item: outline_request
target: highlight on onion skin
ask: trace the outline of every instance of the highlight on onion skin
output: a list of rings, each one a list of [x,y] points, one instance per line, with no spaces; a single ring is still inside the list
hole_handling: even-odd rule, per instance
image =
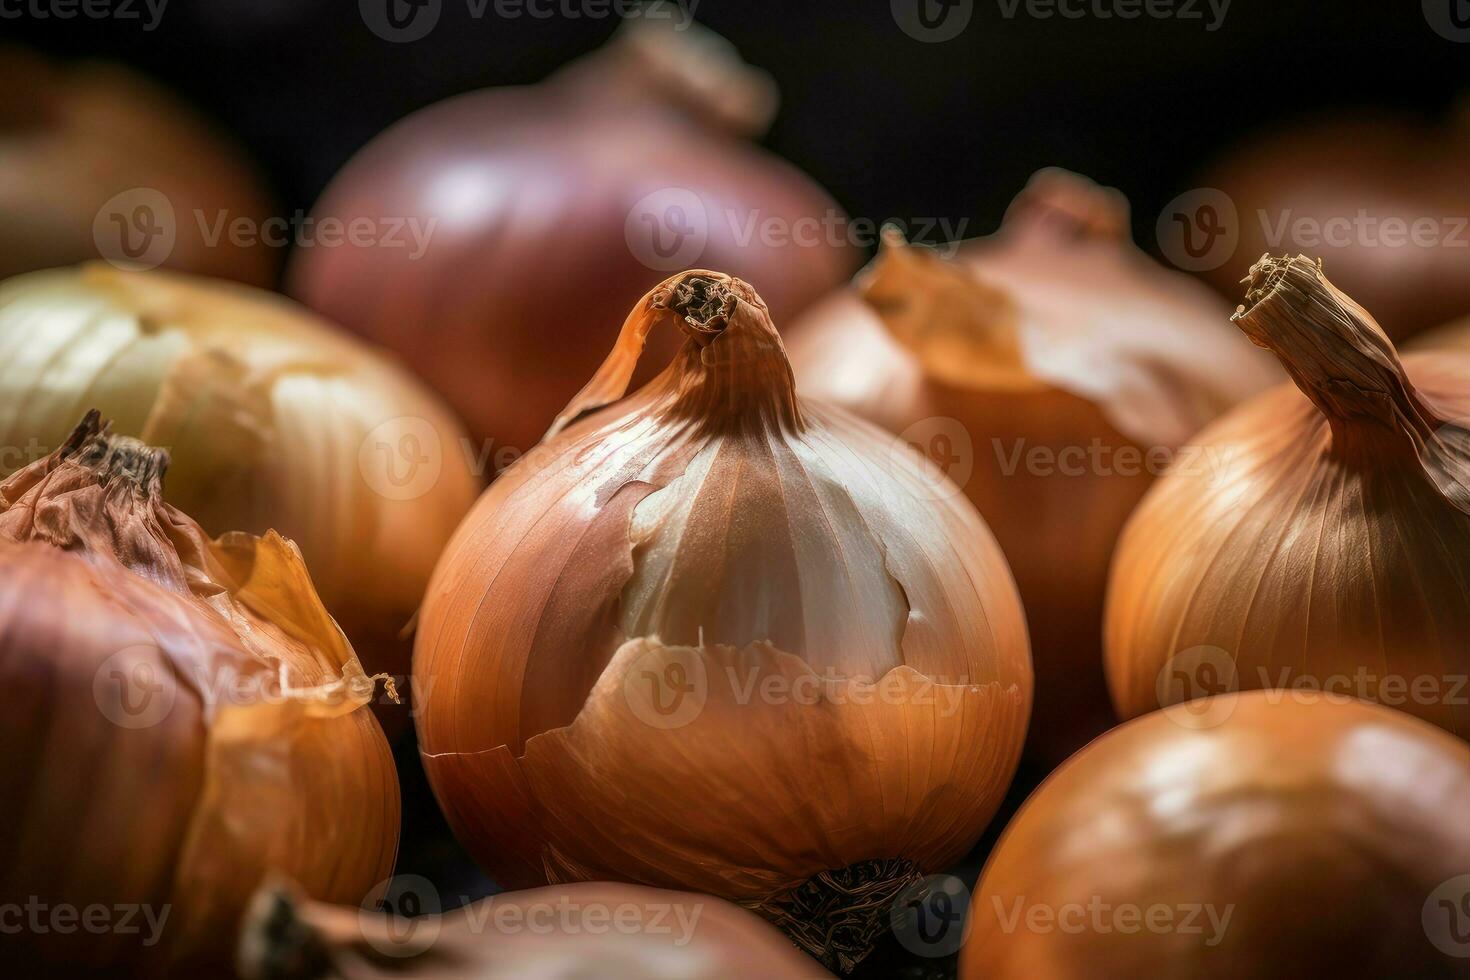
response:
[[[8,702],[0,717],[0,752],[8,762],[6,806],[0,808],[0,902],[29,918],[5,939],[6,965],[35,971],[101,969],[120,975],[192,974],[229,968],[241,915],[254,891],[269,873],[286,873],[324,901],[356,902],[392,869],[399,832],[399,786],[385,737],[368,709],[374,686],[318,598],[298,551],[281,536],[233,534],[211,541],[190,518],[161,501],[167,453],[109,433],[94,411],[61,449],[0,483],[0,579],[7,583],[0,623],[0,683]],[[98,908],[112,928],[94,928]]]
[[[160,193],[173,209],[176,238],[163,265],[178,271],[222,277],[263,287],[275,283],[278,258],[268,245],[224,237],[214,244],[198,230],[197,211],[211,228],[222,214],[227,222],[245,218],[258,224],[272,214],[270,199],[253,169],[230,140],[162,87],[117,65],[93,62],[62,64],[21,48],[0,46],[0,215],[0,278],[100,258],[93,227],[101,210],[129,192]],[[124,206],[118,216],[130,219],[133,208]]]
[[[889,235],[883,251],[854,287],[824,300],[795,330],[791,350],[803,394],[840,405],[920,446],[963,489],[994,531],[1015,573],[1028,616],[1038,683],[1027,758],[1047,770],[1114,723],[1101,666],[1100,638],[1107,570],[1118,535],[1137,502],[1179,447],[1211,419],[1281,378],[1274,364],[1231,331],[1223,308],[1201,285],[1158,266],[1127,239],[1127,204],[1119,193],[1061,170],[1040,171],[1013,204],[998,234],[961,244],[952,260]]]
[[[1322,258],[1343,290],[1375,313],[1392,339],[1401,340],[1470,312],[1470,236],[1461,223],[1470,212],[1470,186],[1464,178],[1470,163],[1470,112],[1463,103],[1455,116],[1436,122],[1385,113],[1297,122],[1289,128],[1266,133],[1229,154],[1201,178],[1202,185],[1223,191],[1235,206],[1240,231],[1234,254],[1245,260],[1267,252],[1305,252]],[[1228,299],[1238,299],[1240,263],[1231,262],[1203,274]]]
[[[404,248],[354,247],[297,250],[287,275],[290,294],[364,336],[396,351],[455,407],[475,434],[514,454],[533,448],[554,416],[598,366],[602,341],[646,290],[670,273],[698,264],[727,270],[759,286],[777,318],[784,321],[853,274],[859,250],[834,240],[846,221],[829,195],[798,170],[754,145],[775,111],[776,93],[770,76],[744,64],[728,43],[699,27],[671,32],[671,22],[639,18],[600,49],[537,85],[476,91],[420,110],[375,139],[343,168],[312,210],[315,217],[435,222],[421,257]],[[667,337],[650,340],[660,365],[678,349]]]
[[[1470,960],[1455,957],[1454,914],[1470,886],[1470,755],[1462,742],[1402,712],[1357,701],[1251,692],[1219,696],[1145,716],[1106,734],[1064,765],[1029,799],[990,857],[973,901],[959,975],[967,980],[1133,980],[1140,977],[1187,977],[1199,980],[1417,977],[1446,979],[1470,977]]]
[[[60,444],[82,413],[95,405],[115,421],[117,432],[170,448],[176,457],[166,495],[212,533],[277,530],[299,543],[331,612],[340,620],[369,668],[406,675],[411,645],[400,636],[418,608],[437,558],[482,485],[470,469],[464,432],[442,401],[387,357],[279,296],[220,281],[154,271],[129,273],[95,262],[86,266],[29,274],[0,284],[0,417],[1,477]],[[386,715],[407,714],[384,705]]]
[[[1320,264],[1305,257],[1265,256],[1251,270],[1247,298],[1233,319],[1253,340],[1274,351],[1295,380],[1243,405],[1197,437],[1198,452],[1217,465],[1165,475],[1138,509],[1124,534],[1111,580],[1106,635],[1108,678],[1119,713],[1128,718],[1196,695],[1202,687],[1324,690],[1387,703],[1470,739],[1470,709],[1464,696],[1470,669],[1470,583],[1464,564],[1470,538],[1470,356],[1442,350],[1401,359],[1373,316],[1327,281]]]
[[[752,914],[713,897],[609,883],[583,883],[501,894],[449,913],[411,919],[304,899],[290,886],[279,882],[262,890],[251,907],[240,948],[239,973],[246,980],[312,980],[327,977],[355,980],[406,975],[431,980],[575,980],[593,975],[608,980],[723,980],[734,976],[768,980],[813,980],[830,976],[779,932]]]
[[[914,879],[949,867],[975,844],[1014,775],[1026,727],[1033,684],[1023,614],[1006,562],[973,507],[901,442],[839,410],[798,398],[783,347],[764,303],[748,283],[720,273],[698,270],[674,275],[639,301],[606,363],[559,417],[546,443],[492,484],[447,551],[426,599],[414,665],[419,744],[429,778],[460,840],[499,883],[513,888],[598,878],[715,894],[763,913],[831,968],[850,969],[887,925],[888,906]],[[673,324],[687,337],[677,358],[654,382],[623,399],[649,331]]]
[[[1447,350],[1470,353],[1470,317],[1466,317],[1421,333],[1405,345],[1404,349],[1408,352]]]

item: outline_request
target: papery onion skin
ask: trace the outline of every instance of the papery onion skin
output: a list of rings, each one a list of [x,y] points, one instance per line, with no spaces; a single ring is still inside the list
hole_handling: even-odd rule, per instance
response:
[[[664,320],[679,320],[689,338],[669,370],[639,392],[565,429],[495,482],[457,535],[430,587],[414,662],[420,747],[432,785],[461,841],[498,881],[511,887],[600,878],[718,894],[774,917],[830,965],[849,966],[867,952],[868,933],[802,940],[802,930],[823,924],[781,919],[790,892],[820,872],[834,872],[838,891],[874,875],[883,885],[943,869],[972,847],[1014,774],[1028,717],[1032,683],[1023,613],[1003,558],[980,518],[951,486],[929,484],[908,447],[839,410],[797,399],[783,348],[760,298],[741,280],[698,270],[674,276],[639,302],[605,366],[561,416],[558,426],[623,395],[646,333]]]
[[[760,287],[778,318],[788,318],[851,275],[860,257],[845,241],[846,221],[829,196],[798,170],[747,141],[768,123],[776,99],[770,78],[742,64],[728,45],[697,27],[663,36],[656,22],[639,20],[607,46],[538,85],[473,92],[421,110],[379,136],[345,166],[312,210],[317,218],[436,221],[426,249],[349,246],[296,251],[287,276],[290,294],[372,340],[393,349],[450,401],[478,437],[494,439],[497,467],[535,446],[552,419],[599,364],[602,340],[647,289],[678,268],[700,265],[729,270]],[[660,366],[678,348],[667,337],[652,339]],[[666,254],[655,249],[645,222],[656,222]]]
[[[0,685],[14,702],[0,719],[0,751],[8,761],[7,803],[0,811],[0,903],[41,910],[6,939],[7,964],[49,971],[103,968],[126,976],[228,969],[241,913],[267,873],[287,873],[320,900],[356,903],[390,872],[396,852],[399,821],[398,783],[386,740],[366,705],[373,687],[313,591],[299,555],[284,538],[232,535],[214,542],[157,496],[165,454],[105,434],[93,415],[63,450],[0,485]],[[52,915],[72,910],[72,927],[97,904],[106,908],[107,928],[70,928]]]
[[[497,895],[455,912],[418,920],[393,919],[383,914],[301,900],[283,886],[261,892],[248,920],[240,973],[247,980],[309,980],[320,977],[362,980],[408,974],[424,980],[575,980],[593,975],[606,980],[721,980],[732,977],[790,980],[829,977],[815,962],[793,948],[788,938],[753,914],[708,896],[600,882],[557,886]]]
[[[0,278],[100,258],[93,222],[115,196],[140,189],[161,193],[173,210],[175,241],[163,265],[179,271],[221,277],[265,287],[275,283],[278,257],[267,244],[224,236],[212,244],[195,215],[202,216],[206,228],[246,218],[257,226],[273,213],[268,193],[238,147],[163,88],[119,66],[102,63],[59,64],[24,49],[0,46],[0,213],[6,216],[0,231]]]
[[[1212,688],[1306,688],[1382,701],[1470,739],[1470,646],[1470,578],[1464,562],[1470,551],[1470,441],[1462,424],[1470,415],[1470,356],[1441,351],[1399,358],[1375,321],[1328,282],[1313,262],[1266,257],[1252,269],[1252,298],[1235,319],[1278,348],[1302,387],[1286,384],[1240,407],[1197,437],[1198,453],[1211,465],[1166,475],[1140,506],[1124,534],[1111,580],[1106,636],[1108,680],[1120,715],[1133,717]],[[1307,309],[1332,310],[1336,319],[1304,317]]]
[[[384,356],[281,297],[218,281],[154,272],[130,273],[96,264],[37,273],[0,283],[0,390],[0,475],[58,446],[84,411],[95,406],[116,421],[117,432],[170,448],[175,456],[167,497],[213,533],[275,529],[299,543],[327,604],[372,670],[406,674],[410,645],[399,637],[417,610],[437,557],[478,492],[463,431],[439,399]]]
[[[966,980],[1126,980],[1159,976],[1197,980],[1418,977],[1445,980],[1470,976],[1470,961],[1435,949],[1428,931],[1447,911],[1432,905],[1437,890],[1470,872],[1470,757],[1461,742],[1403,713],[1362,702],[1253,692],[1206,699],[1129,722],[1093,743],[1062,767],[1029,799],[992,854],[972,903],[960,974]]]
[[[1268,358],[1231,333],[1224,308],[1189,278],[1165,271],[1126,241],[1127,207],[1120,195],[1062,170],[1038,173],[1013,205],[999,234],[962,244],[950,262],[893,237],[855,289],[835,294],[813,310],[794,333],[791,349],[803,394],[838,404],[917,444],[962,488],[996,534],[1016,576],[1027,612],[1038,679],[1037,698],[1028,744],[1028,760],[1047,770],[1114,723],[1101,666],[1101,626],[1108,567],[1119,534],[1130,513],[1174,451],[1215,416],[1281,378]]]

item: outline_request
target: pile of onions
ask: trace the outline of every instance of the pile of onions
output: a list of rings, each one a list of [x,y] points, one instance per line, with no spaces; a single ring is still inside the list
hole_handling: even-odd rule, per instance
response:
[[[1237,298],[1242,262],[1266,252],[1305,253],[1321,256],[1342,288],[1381,318],[1391,338],[1399,340],[1470,312],[1470,230],[1463,223],[1470,211],[1470,110],[1438,124],[1385,114],[1319,120],[1266,134],[1230,154],[1202,177],[1202,185],[1224,191],[1234,206],[1240,234],[1233,255],[1242,258],[1204,273],[1227,298]]]
[[[618,884],[586,883],[501,894],[448,914],[409,919],[302,899],[287,886],[276,885],[261,891],[249,914],[240,952],[240,974],[248,980],[313,980],[325,977],[360,980],[408,975],[426,980],[581,980],[594,976],[607,980],[726,980],[731,977],[790,980],[830,977],[814,961],[795,950],[782,934],[752,914],[715,898]]]
[[[883,252],[854,290],[836,295],[815,310],[793,338],[792,355],[804,394],[842,405],[915,443],[967,493],[996,534],[1016,575],[1028,614],[1037,674],[1037,699],[1027,756],[1049,769],[1112,723],[1100,660],[1100,631],[1108,565],[1122,525],[1163,465],[1186,439],[1223,411],[1281,377],[1267,358],[1233,333],[1209,292],[1182,275],[1168,272],[1138,251],[1127,238],[1127,205],[1120,195],[1066,171],[1039,172],[1016,200],[997,235],[964,244],[953,261],[889,236]]]
[[[1279,700],[1259,691],[1196,701],[1197,714],[1156,713],[1108,733],[1061,768],[1027,802],[992,854],[972,903],[960,974],[966,980],[1134,980],[1141,977],[1295,980],[1302,977],[1371,978],[1464,978],[1467,960],[1453,958],[1470,869],[1470,754],[1463,743],[1399,711],[1345,699]]]
[[[731,899],[774,920],[829,967],[850,968],[887,924],[888,904],[917,877],[944,869],[973,846],[1004,794],[1019,759],[1030,708],[1032,677],[1023,613],[1005,560],[979,516],[963,497],[935,487],[908,446],[839,410],[797,398],[791,368],[766,306],[749,284],[721,273],[696,270],[672,276],[636,304],[604,366],[559,417],[550,439],[495,482],[455,538],[430,587],[414,658],[415,689],[434,693],[417,711],[420,749],[435,791],[462,842],[503,886],[603,878],[701,892]],[[675,323],[687,340],[672,364],[650,384],[621,402],[648,333]]]
[[[176,459],[167,497],[215,534],[238,529],[260,534],[271,527],[299,542],[328,606],[372,670],[406,672],[410,645],[399,637],[417,609],[437,558],[478,491],[461,429],[438,399],[389,360],[282,298],[241,286],[159,272],[132,273],[96,264],[17,277],[0,285],[0,443],[0,476],[58,446],[81,413],[94,405],[114,420],[120,432],[172,450]]]
[[[272,213],[268,196],[236,147],[191,110],[155,84],[120,67],[97,63],[60,65],[18,48],[0,48],[0,215],[0,278],[100,257],[94,227],[104,206],[118,206],[117,220],[132,221],[136,207],[152,207],[160,194],[170,207],[175,238],[165,264],[169,268],[267,286],[275,281],[277,258],[267,245],[231,236],[210,240],[222,214],[227,222],[243,218],[258,223]],[[161,228],[166,214],[138,215],[141,229]]]
[[[420,110],[367,145],[336,177],[314,209],[315,216],[385,224],[409,219],[430,232],[426,249],[369,246],[298,250],[287,275],[291,293],[338,322],[393,349],[450,401],[478,436],[496,440],[498,466],[531,447],[597,364],[603,337],[648,288],[670,273],[696,265],[725,269],[759,286],[782,321],[852,275],[859,252],[834,241],[846,226],[831,199],[805,175],[748,142],[767,127],[777,99],[770,77],[743,64],[728,43],[698,27],[670,32],[668,22],[639,18],[600,49],[536,86],[485,90]],[[660,364],[677,346],[655,339]]]
[[[188,516],[161,501],[167,453],[109,433],[92,412],[61,449],[0,483],[0,578],[7,584],[0,636],[0,684],[8,703],[0,717],[0,754],[6,761],[6,797],[0,812],[0,900],[7,907],[6,966],[40,969],[46,964],[144,974],[228,968],[241,913],[267,873],[288,873],[317,899],[356,903],[390,871],[396,851],[399,823],[398,783],[386,740],[368,709],[374,686],[319,599],[295,546],[275,533],[259,538],[236,532],[212,541]]]
[[[1470,571],[1470,428],[1470,355],[1435,351],[1401,360],[1382,329],[1365,310],[1327,281],[1319,264],[1307,258],[1264,257],[1252,268],[1245,302],[1233,319],[1251,339],[1275,352],[1294,380],[1241,407],[1197,438],[1198,452],[1212,465],[1173,472],[1160,481],[1133,517],[1120,544],[1109,596],[1106,636],[1108,676],[1119,713],[1128,718],[1194,695],[1201,686],[1322,690],[1385,702],[1470,739]]]

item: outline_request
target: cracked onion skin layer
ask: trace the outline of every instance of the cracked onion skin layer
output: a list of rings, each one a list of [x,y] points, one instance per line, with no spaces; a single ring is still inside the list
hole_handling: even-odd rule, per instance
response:
[[[960,972],[962,980],[1241,980],[1297,980],[1301,978],[1455,980],[1470,977],[1470,945],[1455,937],[1468,918],[1460,905],[1470,891],[1470,757],[1462,742],[1407,714],[1356,700],[1249,692],[1195,701],[1127,723],[1088,746],[1057,771],[1024,805],[988,862],[972,903]]]
[[[1166,474],[1142,503],[1123,534],[1111,579],[1105,638],[1108,676],[1115,704],[1124,718],[1215,689],[1303,688],[1361,697],[1401,709],[1470,739],[1470,429],[1470,355],[1445,349],[1400,357],[1376,320],[1327,280],[1320,265],[1308,259],[1266,256],[1252,268],[1247,302],[1233,318],[1252,340],[1276,353],[1294,380],[1240,407],[1197,437],[1196,445],[1222,465]]]
[[[603,878],[708,893],[781,917],[788,893],[816,874],[896,858],[927,874],[942,870],[972,847],[999,804],[1017,765],[1029,713],[1033,681],[1023,614],[1009,569],[982,520],[961,494],[933,483],[908,446],[844,412],[796,398],[792,373],[766,307],[749,284],[698,269],[671,277],[639,301],[602,369],[563,413],[546,442],[492,485],[454,540],[432,582],[414,658],[420,748],[435,790],[460,839],[503,886]],[[668,320],[688,338],[673,363],[648,386],[622,400],[646,333]]]

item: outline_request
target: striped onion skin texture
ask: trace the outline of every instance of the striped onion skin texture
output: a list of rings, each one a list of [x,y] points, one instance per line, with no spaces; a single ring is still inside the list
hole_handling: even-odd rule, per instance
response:
[[[1461,423],[1470,416],[1470,353],[1426,352],[1399,358],[1377,324],[1299,258],[1289,268],[1301,286],[1286,281],[1236,320],[1275,347],[1298,383],[1267,392],[1199,435],[1195,448],[1211,465],[1170,473],[1157,484],[1129,522],[1112,572],[1106,628],[1107,670],[1115,705],[1125,718],[1194,696],[1226,689],[1283,689],[1308,697],[1320,691],[1381,701],[1470,739],[1470,436]]]
[[[608,879],[711,893],[756,907],[777,900],[815,874],[877,859],[902,859],[938,872],[972,847],[1001,800],[1018,762],[1033,684],[1023,614],[1011,575],[987,528],[960,493],[938,493],[907,445],[838,410],[797,400],[783,349],[760,297],[740,280],[696,270],[673,277],[638,304],[604,369],[562,415],[565,421],[611,401],[611,406],[570,425],[493,484],[453,542],[430,590],[414,659],[420,747],[436,793],[463,842],[500,883],[518,887],[560,880]],[[647,387],[619,402],[648,329],[689,309],[677,297],[692,286],[724,301],[713,328],[697,314],[674,364]]]

